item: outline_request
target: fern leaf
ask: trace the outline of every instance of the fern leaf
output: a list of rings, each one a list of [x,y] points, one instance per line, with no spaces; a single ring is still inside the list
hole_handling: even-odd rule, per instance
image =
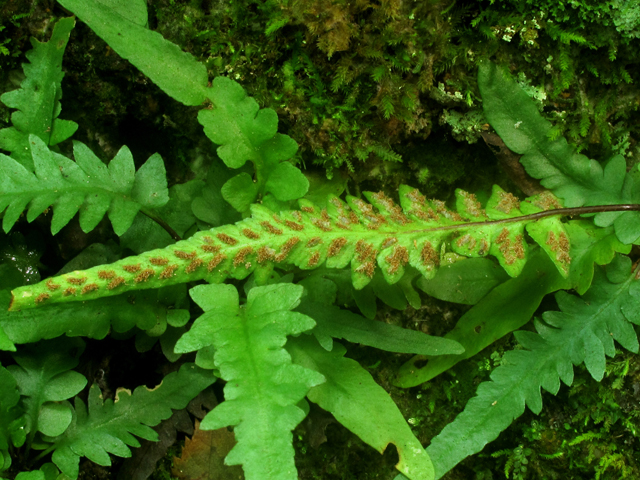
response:
[[[109,453],[128,458],[131,454],[129,446],[139,447],[140,443],[133,435],[149,440],[157,441],[158,435],[151,427],[170,417],[173,409],[183,409],[190,400],[216,380],[210,373],[199,369],[192,364],[185,364],[176,372],[171,373],[165,377],[160,385],[153,389],[141,386],[132,393],[125,389],[118,390],[115,400],[102,401],[100,389],[95,383],[89,391],[88,406],[77,396],[75,400],[75,413],[70,426],[54,445],[53,461],[64,474],[72,478],[77,478],[79,470],[79,459],[83,456],[105,467],[111,464]]]
[[[542,316],[546,323],[536,322],[537,333],[522,331],[516,332],[516,337],[525,349],[505,353],[502,365],[492,372],[491,381],[480,384],[476,397],[469,401],[464,411],[435,438],[427,450],[434,463],[438,478],[467,456],[479,451],[524,412],[525,403],[536,415],[542,408],[541,387],[554,395],[559,391],[561,381],[570,386],[573,380],[573,366],[583,362],[595,380],[600,381],[604,375],[606,356],[612,357],[615,353],[614,340],[632,352],[638,352],[637,336],[630,322],[640,325],[640,283],[631,267],[631,261],[626,257],[619,257],[605,271],[598,269],[591,289],[581,298],[562,292],[555,294],[561,312],[547,312]]]
[[[170,96],[186,105],[194,106],[203,104],[206,99],[206,91],[208,79],[206,67],[189,54],[182,51],[178,46],[163,38],[162,35],[141,25],[134,19],[123,16],[119,10],[97,0],[61,0],[61,5],[73,12],[99,36],[108,43],[111,48],[123,58],[128,60],[138,68],[165,92]]]
[[[258,160],[257,146],[276,136],[278,119],[275,111],[271,109],[260,109],[256,101],[247,95],[244,89],[237,83],[225,77],[216,77],[212,85],[210,95],[216,108],[209,110],[201,110],[198,115],[199,122],[203,124],[205,133],[214,143],[222,145],[218,150],[218,154],[229,168],[240,168],[248,160]]]
[[[0,365],[0,390],[2,394],[0,397],[0,472],[9,468],[11,464],[11,456],[9,452],[10,447],[15,446],[21,446],[24,442],[24,432],[22,416],[22,410],[19,406],[20,400],[20,394],[18,390],[16,381],[9,371]],[[21,432],[22,438],[19,437]]]
[[[205,134],[215,143],[220,145],[217,150],[218,155],[229,168],[240,168],[248,161],[253,162],[256,170],[255,182],[248,174],[242,173],[228,181],[222,188],[223,198],[239,211],[248,213],[249,205],[255,202],[259,194],[269,193],[282,202],[302,197],[308,191],[309,182],[299,169],[286,161],[294,156],[298,148],[297,143],[289,136],[277,133],[278,118],[275,111],[267,108],[261,110],[255,100],[247,95],[244,89],[237,83],[225,77],[216,77],[206,93],[216,108],[200,110],[198,120],[204,127]]]
[[[428,381],[447,370],[460,361],[471,357],[498,339],[519,328],[529,321],[545,295],[560,289],[574,288],[579,294],[584,294],[591,285],[594,273],[594,264],[603,265],[611,262],[617,252],[628,254],[632,246],[622,244],[617,240],[612,227],[598,228],[585,221],[572,221],[565,224],[572,242],[570,254],[572,261],[569,279],[563,279],[555,268],[537,251],[532,252],[530,260],[521,274],[516,278],[509,279],[488,293],[477,305],[462,316],[447,337],[460,343],[466,349],[462,355],[441,356],[429,359],[426,365],[419,366],[424,363],[425,357],[417,355],[400,367],[395,384],[404,388],[415,386]],[[447,288],[446,279],[440,279],[441,275],[437,275],[432,281],[443,283],[439,288]],[[463,269],[466,262],[457,262],[454,266],[460,264]],[[462,278],[466,278],[468,283],[470,276],[463,274]],[[439,269],[439,274],[445,269]]]
[[[552,124],[542,117],[535,104],[514,80],[492,63],[485,63],[480,66],[478,80],[483,99],[484,111],[487,119],[510,149],[523,155],[520,160],[530,175],[541,180],[541,184],[563,200],[566,207],[640,203],[639,173],[637,167],[627,174],[625,159],[620,155],[613,156],[604,168],[597,162],[575,152],[563,137],[554,139]],[[623,243],[631,243],[640,237],[640,215],[636,212],[609,212],[595,215],[595,223],[599,226],[607,226],[615,223],[616,234]]]
[[[374,82],[378,82],[378,83],[384,78],[389,75],[389,68],[385,65],[379,65],[372,69],[371,76]]]
[[[189,239],[163,249],[154,250],[116,262],[107,267],[97,267],[81,272],[74,272],[14,290],[11,309],[29,308],[48,303],[90,299],[122,293],[129,290],[151,288],[203,279],[216,284],[229,277],[243,279],[254,271],[258,282],[264,282],[276,264],[292,264],[304,269],[313,269],[325,264],[329,268],[343,268],[351,264],[353,286],[360,290],[372,280],[378,264],[388,284],[393,284],[401,280],[406,264],[416,268],[426,277],[433,278],[440,263],[440,251],[448,248],[461,255],[472,257],[495,256],[510,276],[517,276],[524,266],[529,248],[524,239],[525,229],[547,254],[563,276],[568,276],[570,262],[569,239],[559,218],[552,216],[536,220],[521,216],[560,206],[555,197],[547,194],[521,202],[496,186],[484,210],[472,194],[457,190],[457,212],[451,211],[440,200],[428,201],[417,191],[403,185],[400,189],[402,209],[382,193],[365,193],[371,204],[355,197],[347,197],[347,203],[334,196],[330,198],[327,209],[320,209],[307,201],[301,201],[301,210],[276,214],[260,205],[252,205],[252,217],[237,223],[198,233]]]
[[[464,349],[455,341],[441,337],[431,336],[418,331],[411,330],[369,319],[331,305],[308,301],[304,301],[296,310],[313,318],[317,324],[312,333],[328,342],[332,342],[334,338],[341,339],[387,351],[399,353],[411,353],[425,355],[453,355],[462,353]]]
[[[68,402],[63,402],[79,393],[86,385],[87,381],[85,377],[72,369],[78,365],[78,358],[84,350],[84,342],[79,339],[70,339],[63,337],[58,339],[40,343],[36,346],[31,346],[13,355],[18,364],[6,367],[16,380],[23,402],[27,421],[26,426],[29,437],[33,439],[38,431],[48,436],[55,437],[63,433],[72,421],[72,411]]]
[[[570,284],[561,275],[545,254],[538,249],[532,250],[531,258],[520,275],[497,286],[459,319],[455,327],[445,336],[460,343],[464,348],[464,353],[460,355],[439,356],[432,358],[424,365],[425,356],[416,356],[401,366],[394,383],[403,388],[410,388],[421,384],[448,370],[459,362],[476,354],[499,339],[528,323],[545,296],[562,288],[570,288]]]
[[[245,91],[237,82],[225,77],[216,77],[209,88],[206,68],[191,55],[180,50],[178,46],[165,39],[158,33],[150,30],[127,18],[117,9],[95,0],[62,0],[62,5],[75,13],[85,22],[121,56],[137,67],[164,91],[175,99],[187,105],[202,105],[208,100],[213,104],[198,113],[198,121],[203,125],[205,133],[218,146],[217,153],[229,168],[239,168],[248,161],[254,162],[256,170],[256,182],[250,195],[235,205],[232,198],[224,198],[238,208],[246,208],[247,203],[253,203],[259,194],[271,193],[278,199],[280,192],[304,192],[298,198],[306,193],[309,183],[299,170],[291,171],[283,178],[282,171],[274,172],[281,162],[291,159],[299,148],[293,138],[277,133],[278,117],[273,109],[260,109],[256,101],[247,95]]]
[[[160,333],[170,324],[188,314],[187,310],[176,308],[170,292],[165,289],[137,292],[134,296],[124,295],[92,301],[84,304],[80,310],[72,304],[51,305],[40,309],[12,312],[7,311],[10,301],[9,291],[0,291],[0,335],[6,338],[7,346],[1,341],[0,348],[7,350],[16,350],[10,345],[30,343],[65,335],[72,337],[82,336],[102,340],[111,330],[120,333],[128,331],[136,327],[144,331],[154,330]]]
[[[8,232],[28,205],[27,220],[31,222],[53,204],[52,234],[56,234],[80,209],[80,225],[85,232],[92,230],[107,212],[117,234],[123,234],[129,227],[140,208],[157,208],[168,202],[168,195],[164,165],[159,155],[153,154],[136,173],[131,152],[124,146],[106,167],[85,145],[78,142],[73,143],[76,163],[63,156],[50,151],[43,141],[35,135],[30,135],[35,173],[31,173],[12,158],[0,154],[0,211],[6,209],[3,220],[3,229]]]
[[[594,273],[594,264],[605,265],[611,262],[617,253],[630,254],[632,245],[626,245],[619,241],[614,232],[613,227],[599,228],[584,220],[567,222],[566,227],[571,239],[572,245],[571,252],[572,264],[570,278],[570,285],[581,295],[585,293],[591,285]]]
[[[8,107],[19,109],[11,115],[13,126],[0,130],[0,148],[11,152],[11,156],[29,171],[33,171],[33,164],[29,134],[37,135],[47,146],[53,146],[70,137],[79,126],[73,121],[57,119],[61,109],[60,100],[62,96],[61,81],[64,75],[61,68],[63,54],[75,22],[74,18],[64,18],[56,23],[49,42],[42,43],[32,38],[33,50],[25,54],[31,63],[23,65],[26,78],[19,89],[3,94],[0,99]]]
[[[312,388],[308,395],[309,399],[334,415],[338,421],[382,454],[390,443],[397,448],[399,460],[395,467],[412,480],[434,480],[433,466],[431,461],[388,393],[374,381],[370,374],[357,361],[343,357],[347,350],[338,343],[331,352],[327,352],[312,338],[302,336],[290,340],[287,346],[296,364],[318,371],[326,377],[326,382]]]
[[[274,480],[297,479],[291,430],[306,416],[296,404],[302,400],[310,388],[324,381],[324,377],[316,372],[292,363],[290,355],[282,348],[288,335],[300,333],[316,325],[312,319],[300,313],[289,311],[299,304],[304,287],[290,284],[277,284],[265,287],[256,287],[249,291],[246,307],[239,308],[237,290],[232,285],[211,285],[194,287],[190,292],[192,297],[205,312],[178,342],[175,349],[177,353],[190,352],[212,344],[216,350],[214,360],[223,379],[228,382],[225,387],[225,401],[209,413],[201,423],[201,429],[211,430],[233,425],[237,443],[225,459],[227,465],[242,464],[247,480]]]

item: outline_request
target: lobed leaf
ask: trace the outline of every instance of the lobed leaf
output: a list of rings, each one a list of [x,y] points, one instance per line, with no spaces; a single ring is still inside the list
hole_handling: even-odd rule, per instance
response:
[[[140,13],[128,11],[122,8],[121,2],[112,2],[110,6],[97,0],[61,0],[61,4],[72,11],[85,22],[122,57],[130,61],[171,97],[187,105],[201,105],[210,100],[213,106],[199,111],[197,120],[203,125],[205,134],[218,146],[217,153],[229,168],[240,168],[248,161],[253,162],[256,170],[256,184],[247,189],[237,189],[246,185],[246,178],[237,179],[223,190],[223,197],[239,211],[246,212],[250,204],[255,202],[260,194],[272,194],[280,201],[300,198],[307,192],[309,183],[299,169],[285,162],[294,156],[298,147],[293,138],[277,133],[278,117],[273,109],[260,109],[256,101],[247,95],[242,86],[227,77],[216,77],[209,87],[206,67],[192,56],[162,37],[159,33],[149,30],[140,24]]]
[[[639,174],[638,165],[627,174],[625,158],[618,154],[610,159],[603,168],[597,161],[588,159],[585,155],[577,154],[564,138],[551,139],[552,124],[543,118],[532,100],[507,73],[491,62],[485,62],[480,66],[478,81],[483,100],[484,113],[488,121],[511,150],[522,155],[520,161],[531,176],[541,180],[541,184],[562,199],[566,207],[640,203]],[[632,243],[640,237],[640,212],[606,212],[595,215],[595,222],[599,227],[614,224],[618,238],[624,243]]]
[[[572,260],[572,265],[570,277],[572,287],[581,295],[587,291],[592,283],[594,272],[594,264],[605,265],[611,262],[617,253],[630,254],[632,246],[623,244],[617,237],[612,226],[603,228],[595,227],[589,221],[571,221],[566,223],[566,229],[570,236],[572,244],[570,253]]]
[[[84,352],[84,342],[79,339],[68,339],[64,337],[21,348],[13,357],[17,364],[6,367],[15,379],[23,401],[27,421],[26,426],[29,437],[33,439],[38,431],[50,436],[56,436],[62,434],[70,424],[72,415],[71,406],[67,402],[59,403],[76,395],[86,386],[87,381],[85,377],[72,369],[78,366],[79,356]]]
[[[560,387],[560,379],[569,386],[573,381],[573,365],[584,363],[595,380],[600,381],[604,375],[605,355],[611,357],[615,355],[614,339],[631,352],[638,352],[638,339],[631,323],[640,324],[640,282],[637,278],[637,268],[633,271],[628,257],[618,257],[605,271],[597,269],[592,286],[582,298],[558,291],[556,298],[560,311],[543,313],[544,322],[535,321],[537,333],[525,331],[516,332],[516,338],[525,349],[506,352],[501,365],[492,372],[490,381],[479,385],[477,396],[470,400],[462,413],[435,438],[427,449],[435,465],[436,477],[440,477],[464,458],[479,451],[524,412],[525,403],[537,415],[542,409],[541,388],[555,395]]]
[[[74,122],[57,118],[61,110],[60,101],[62,97],[61,81],[64,75],[62,71],[62,57],[75,22],[75,18],[63,18],[56,23],[49,41],[43,43],[31,38],[33,49],[25,54],[30,63],[22,65],[26,78],[22,82],[20,88],[3,94],[0,99],[7,107],[19,109],[11,115],[13,126],[0,130],[0,148],[11,152],[11,157],[28,171],[33,171],[34,164],[31,153],[31,146],[28,135],[35,135],[48,146],[53,146],[70,137],[79,126]]]
[[[178,234],[182,236],[197,224],[197,219],[192,212],[192,199],[200,193],[204,185],[202,181],[194,180],[181,184],[176,184],[168,189],[169,202],[154,210],[154,217],[158,217]],[[137,212],[131,227],[120,237],[120,248],[129,249],[136,253],[141,253],[152,249],[163,248],[174,243],[175,239],[160,224],[141,212]]]
[[[107,212],[117,234],[122,235],[129,227],[140,208],[157,208],[168,202],[168,196],[164,165],[159,155],[153,154],[136,173],[131,153],[126,146],[121,149],[107,167],[82,143],[74,142],[75,163],[64,156],[51,152],[40,138],[30,135],[30,140],[35,172],[31,173],[12,158],[0,154],[0,212],[6,208],[3,220],[3,227],[6,233],[11,229],[27,206],[27,220],[31,222],[52,205],[54,213],[51,228],[54,235],[80,211],[80,227],[86,232],[93,230]]]
[[[254,272],[257,283],[265,282],[276,264],[292,264],[303,269],[316,269],[324,264],[329,268],[343,268],[350,264],[353,285],[359,290],[371,282],[378,266],[384,276],[384,284],[396,284],[402,279],[406,266],[412,266],[427,278],[433,278],[440,264],[441,252],[447,249],[469,257],[495,256],[508,274],[515,277],[524,268],[529,247],[524,239],[525,227],[564,278],[570,270],[569,239],[558,216],[535,219],[522,216],[523,212],[534,213],[560,206],[553,197],[545,194],[521,202],[496,186],[484,210],[471,194],[457,190],[458,211],[450,211],[438,200],[428,201],[416,190],[403,186],[399,189],[402,209],[382,193],[365,193],[371,204],[354,197],[347,197],[347,203],[331,196],[326,210],[301,199],[301,210],[277,214],[258,204],[252,205],[252,216],[234,225],[228,225],[197,233],[193,237],[163,249],[152,250],[114,263],[80,272],[71,272],[32,286],[21,287],[13,291],[13,310],[51,303],[91,299],[137,289],[151,288],[203,279],[216,284],[229,277],[241,279]],[[395,291],[380,289],[381,293],[398,296],[384,299],[388,303],[404,307],[406,300],[402,289]]]
[[[78,477],[80,457],[86,457],[100,465],[107,466],[111,464],[109,453],[124,457],[131,456],[129,446],[139,447],[140,443],[133,435],[149,440],[157,441],[158,435],[151,427],[170,417],[173,409],[183,409],[191,399],[216,380],[211,374],[191,364],[184,364],[178,372],[171,373],[165,376],[161,384],[153,389],[141,385],[132,393],[125,389],[119,389],[114,400],[102,401],[100,389],[95,383],[89,391],[88,406],[77,396],[75,400],[75,411],[71,424],[64,434],[55,441],[52,460],[64,474],[74,479]]]
[[[234,223],[243,217],[233,208],[229,208],[230,204],[224,200],[221,190],[223,186],[229,179],[233,177],[234,172],[225,167],[221,162],[214,162],[209,168],[203,189],[200,195],[192,199],[191,204],[192,213],[199,220],[207,223],[211,227]]]
[[[277,133],[278,119],[276,112],[271,109],[261,109],[255,100],[247,95],[243,87],[236,82],[226,77],[216,77],[207,93],[215,108],[201,110],[198,114],[198,121],[203,125],[205,134],[215,143],[220,145],[217,150],[218,155],[228,167],[236,169],[244,166],[247,161],[251,161],[255,168],[255,179],[245,171],[228,180],[222,188],[223,198],[240,212],[247,212],[260,194],[271,194],[277,201],[290,201],[304,196],[309,189],[309,182],[299,169],[286,161],[294,156],[298,148],[297,144],[290,137]]]
[[[570,254],[573,261],[569,281],[562,279],[552,264],[537,252],[532,253],[531,260],[518,278],[508,280],[495,288],[459,319],[454,329],[445,336],[460,343],[466,349],[462,355],[438,357],[416,356],[400,367],[394,384],[406,388],[415,386],[430,380],[462,360],[469,358],[498,339],[524,325],[538,307],[544,296],[559,289],[573,288],[579,293],[584,293],[591,285],[595,264],[602,265],[609,263],[614,257],[616,252],[629,253],[632,246],[622,244],[613,233],[613,227],[598,228],[585,221],[571,221],[564,224],[572,242]],[[464,288],[458,292],[445,291],[452,286],[445,279],[441,285],[430,286],[426,293],[446,293],[448,299],[460,300],[466,294],[468,274],[462,275],[465,271],[465,264],[475,259],[457,262],[449,267],[461,274],[451,280],[455,282],[465,278]],[[439,279],[437,274],[433,280],[419,279],[418,285],[432,284]],[[488,278],[489,284],[481,284],[481,293],[488,286],[493,288],[494,280]],[[479,270],[473,273],[472,279],[478,274],[490,275]],[[429,360],[426,365],[419,367],[425,360]],[[478,288],[472,284],[471,292]],[[441,268],[439,274],[446,269]]]
[[[24,441],[24,436],[20,442],[18,432],[24,432],[22,416],[22,410],[19,406],[20,396],[15,379],[6,368],[0,366],[0,391],[3,393],[0,396],[0,472],[10,467],[11,463],[11,457],[9,453],[9,448],[13,446],[20,446]]]
[[[347,349],[337,343],[331,352],[326,352],[314,339],[305,336],[288,340],[287,349],[292,355],[294,362],[306,368],[316,370],[324,375],[326,382],[311,388],[308,395],[309,399],[334,415],[338,421],[382,454],[390,443],[397,448],[399,459],[396,468],[412,480],[434,480],[433,464],[396,405],[387,392],[375,382],[369,373],[355,360],[344,358]]]
[[[290,356],[283,347],[289,335],[295,335],[314,327],[313,319],[290,310],[298,305],[304,287],[290,284],[276,284],[271,286],[253,288],[249,292],[246,306],[239,307],[237,290],[232,285],[206,285],[194,287],[190,292],[192,297],[205,313],[197,319],[192,328],[178,342],[175,350],[180,354],[212,345],[216,348],[214,360],[222,378],[227,381],[224,389],[225,401],[212,410],[201,423],[201,430],[212,430],[233,425],[237,443],[225,459],[227,465],[242,465],[247,480],[266,479],[274,480],[297,479],[291,431],[306,415],[296,404],[302,400],[310,388],[324,381],[324,377],[316,372],[293,364]]]

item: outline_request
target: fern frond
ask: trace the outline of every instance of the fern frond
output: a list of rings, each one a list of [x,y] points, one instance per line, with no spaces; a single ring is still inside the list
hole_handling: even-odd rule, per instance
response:
[[[170,417],[173,409],[183,409],[191,399],[216,380],[209,372],[199,369],[194,364],[184,364],[179,371],[165,376],[161,384],[152,390],[140,385],[133,393],[125,389],[119,389],[116,395],[116,401],[110,400],[103,401],[99,387],[95,383],[89,391],[88,406],[78,397],[75,398],[75,412],[70,426],[54,444],[53,461],[67,477],[77,478],[79,470],[79,459],[83,456],[103,466],[111,465],[109,453],[126,458],[131,455],[129,446],[139,447],[140,443],[133,435],[149,440],[157,441],[158,435],[151,427]]]
[[[58,119],[61,110],[60,101],[62,95],[61,82],[64,75],[61,68],[63,54],[75,22],[75,18],[64,18],[56,23],[49,42],[41,43],[32,38],[33,49],[25,54],[31,63],[22,65],[26,76],[20,88],[3,94],[0,99],[8,107],[19,109],[11,115],[13,126],[0,130],[0,148],[11,152],[11,156],[29,171],[33,171],[33,164],[29,134],[37,135],[46,145],[53,146],[68,138],[77,130],[78,126],[75,122]]]
[[[342,345],[336,343],[330,353],[321,347],[315,339],[303,335],[297,338],[292,338],[287,344],[287,349],[291,354],[295,363],[301,366],[318,371],[324,375],[326,382],[311,388],[307,398],[325,410],[331,412],[339,422],[361,438],[365,442],[382,454],[391,442],[397,448],[399,460],[395,468],[413,480],[433,480],[433,466],[431,461],[388,393],[374,381],[369,372],[355,361],[344,357],[346,350]]]
[[[552,124],[542,117],[535,104],[507,73],[490,63],[484,63],[479,70],[479,86],[482,94],[485,116],[511,150],[523,155],[520,160],[530,175],[541,180],[542,185],[564,200],[565,206],[572,207],[606,204],[640,203],[640,170],[637,166],[627,173],[625,160],[620,154],[610,158],[604,168],[597,162],[575,152],[564,138],[554,138]],[[636,212],[606,212],[595,215],[595,225],[602,226],[614,225],[618,238],[624,243],[631,243],[640,237],[640,214]]]
[[[345,85],[349,84],[351,80],[349,73],[349,66],[342,65],[337,68],[333,79],[331,84],[331,88],[332,92],[336,93]]]
[[[258,204],[251,205],[252,216],[234,225],[228,225],[195,234],[192,238],[163,249],[154,250],[104,266],[51,278],[47,281],[14,289],[11,309],[16,310],[57,302],[84,300],[119,294],[129,290],[151,288],[203,279],[216,284],[229,277],[243,279],[254,271],[258,282],[264,282],[276,264],[292,264],[303,269],[313,269],[325,264],[330,268],[343,268],[351,264],[353,286],[360,289],[370,282],[378,264],[389,284],[401,280],[406,264],[415,267],[426,277],[433,278],[440,263],[440,252],[447,248],[461,255],[476,257],[494,255],[510,276],[517,276],[526,262],[528,247],[524,239],[524,229],[546,252],[564,277],[568,275],[570,262],[568,236],[559,218],[553,215],[540,219],[525,216],[561,206],[550,193],[521,202],[495,185],[485,210],[470,193],[457,190],[457,212],[448,210],[442,201],[429,201],[416,190],[402,185],[399,190],[402,208],[382,193],[364,193],[371,204],[354,197],[347,197],[347,203],[334,196],[330,197],[327,209],[320,209],[304,199],[300,201],[301,210],[277,214]]]
[[[84,21],[122,57],[130,61],[170,96],[186,105],[200,105],[210,101],[209,107],[198,111],[198,121],[203,125],[205,134],[218,146],[217,153],[229,168],[239,168],[249,161],[253,162],[256,169],[256,183],[250,194],[250,203],[256,200],[258,194],[270,193],[278,199],[278,194],[292,185],[306,193],[309,183],[301,172],[291,173],[282,182],[282,176],[268,183],[273,172],[281,162],[291,159],[299,147],[293,139],[277,132],[278,118],[274,110],[268,108],[260,109],[256,101],[247,95],[244,89],[236,82],[228,78],[219,76],[208,86],[207,71],[204,65],[156,32],[148,29],[123,16],[118,9],[95,0],[62,0],[62,5],[71,10]],[[325,98],[325,84],[310,59],[303,54],[305,69],[313,81],[318,93]],[[226,198],[235,207],[241,208],[246,202],[235,205],[232,199]]]
[[[245,90],[236,82],[226,77],[219,76],[214,79],[211,87],[205,91],[216,108],[199,110],[198,121],[203,125],[205,134],[215,143],[219,145],[217,153],[229,168],[240,168],[249,159],[260,166],[264,163],[278,164],[282,160],[290,159],[297,151],[297,145],[290,137],[277,133],[278,117],[273,109],[260,109],[258,103],[246,94]]]
[[[161,333],[167,328],[167,324],[174,324],[189,316],[188,310],[177,308],[175,299],[182,296],[180,291],[169,292],[165,289],[138,292],[133,296],[127,295],[101,299],[85,304],[80,311],[72,304],[61,304],[18,312],[7,312],[10,301],[9,291],[0,291],[0,305],[2,309],[0,316],[0,347],[4,350],[15,350],[14,344],[24,344],[65,335],[72,337],[80,336],[97,339],[104,339],[110,331],[120,333],[129,331],[135,327],[143,331],[153,331]]]
[[[6,367],[16,380],[21,395],[27,420],[26,429],[31,441],[38,431],[53,438],[63,433],[69,425],[72,419],[71,405],[66,400],[75,396],[86,386],[87,380],[83,375],[72,370],[79,364],[79,357],[84,350],[84,342],[78,338],[72,339],[62,337],[57,339],[30,346],[13,355],[18,364]]]
[[[0,211],[6,210],[3,220],[3,228],[6,233],[10,230],[28,205],[27,219],[30,223],[52,205],[54,213],[51,226],[52,233],[56,234],[80,209],[80,226],[86,232],[93,230],[107,212],[117,234],[122,235],[129,227],[140,208],[158,208],[169,200],[164,165],[159,155],[154,153],[136,173],[132,156],[127,147],[123,147],[106,167],[85,145],[78,142],[73,144],[76,163],[61,155],[50,151],[43,141],[35,135],[29,135],[35,173],[31,173],[13,158],[0,154]]]
[[[521,331],[515,333],[517,339],[525,349],[506,352],[501,366],[492,371],[491,380],[479,386],[477,395],[467,405],[464,411],[435,438],[427,449],[436,469],[436,476],[441,475],[467,456],[479,451],[524,412],[525,403],[536,415],[543,408],[540,387],[555,395],[560,387],[560,379],[569,386],[573,381],[573,365],[584,363],[595,380],[602,380],[605,369],[605,356],[615,355],[614,340],[632,352],[638,352],[638,339],[631,323],[640,324],[640,280],[636,279],[637,268],[633,272],[628,257],[619,257],[616,261],[607,267],[606,274],[601,268],[597,271],[592,288],[581,298],[562,292],[555,294],[561,312],[547,312],[542,316],[546,323],[536,322],[537,333]]]
[[[10,467],[12,462],[12,457],[8,450],[14,446],[20,446],[24,443],[25,435],[23,411],[19,404],[21,399],[17,386],[16,380],[6,368],[0,366],[0,391],[3,393],[0,397],[0,472]]]
[[[324,382],[324,377],[317,372],[292,363],[290,354],[283,348],[288,335],[296,335],[314,327],[315,323],[310,317],[290,310],[298,305],[303,292],[303,286],[288,284],[277,284],[264,287],[255,287],[249,291],[246,306],[240,307],[237,289],[230,285],[205,285],[194,287],[190,292],[191,296],[205,312],[178,342],[175,350],[179,353],[194,351],[212,344],[215,348],[214,361],[226,383],[225,390],[225,401],[212,410],[201,423],[201,430],[212,430],[233,425],[237,443],[224,460],[227,465],[242,465],[247,480],[294,480],[298,478],[295,466],[291,432],[306,415],[297,405],[308,392],[309,388]]]

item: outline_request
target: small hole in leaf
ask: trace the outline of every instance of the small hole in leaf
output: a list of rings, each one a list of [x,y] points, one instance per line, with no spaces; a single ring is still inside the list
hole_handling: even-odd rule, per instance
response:
[[[428,362],[428,360],[426,359],[420,359],[416,361],[415,361],[413,365],[415,368],[416,369],[420,369],[426,366]]]

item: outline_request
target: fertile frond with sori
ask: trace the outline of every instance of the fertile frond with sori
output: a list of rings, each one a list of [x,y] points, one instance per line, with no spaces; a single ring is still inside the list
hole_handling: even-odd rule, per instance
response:
[[[181,298],[182,286],[175,286],[168,289],[138,291],[132,294],[99,299],[83,305],[82,309],[77,309],[75,305],[67,303],[50,305],[46,307],[15,312],[7,312],[10,301],[10,294],[7,290],[0,291],[0,350],[16,351],[16,344],[30,343],[65,335],[72,337],[82,336],[95,339],[103,339],[111,332],[123,333],[137,328],[150,334],[161,334],[167,329],[167,325],[182,324],[189,315],[188,309],[176,308],[176,298]]]
[[[525,403],[536,415],[543,409],[540,387],[555,395],[560,387],[560,380],[570,386],[573,381],[573,365],[584,363],[595,380],[599,381],[603,378],[607,356],[615,356],[614,339],[631,352],[638,352],[638,338],[631,323],[640,324],[640,283],[628,257],[619,257],[605,269],[598,269],[592,287],[582,298],[561,291],[555,295],[561,312],[547,312],[543,314],[544,322],[536,321],[537,333],[526,331],[515,332],[516,338],[524,348],[506,353],[501,365],[492,372],[491,381],[480,384],[476,397],[469,401],[464,411],[435,438],[427,450],[435,466],[437,476],[446,472],[467,456],[479,451],[524,412]]]
[[[298,305],[304,289],[300,285],[276,284],[250,289],[245,306],[240,307],[237,289],[230,285],[201,285],[190,290],[191,296],[205,312],[176,344],[176,352],[189,352],[213,345],[215,349],[214,362],[226,384],[224,389],[225,401],[211,411],[201,423],[201,429],[212,430],[233,425],[237,443],[225,459],[227,465],[243,465],[246,480],[294,480],[298,478],[295,466],[291,432],[306,415],[298,406],[311,387],[324,382],[324,377],[317,372],[292,363],[290,354],[283,348],[289,335],[297,335],[316,326],[313,319],[301,313],[289,311]]]
[[[74,142],[75,162],[62,155],[52,152],[38,136],[29,135],[35,172],[31,173],[13,158],[0,154],[0,212],[6,209],[3,219],[3,230],[8,233],[28,205],[27,219],[30,223],[52,205],[54,211],[51,228],[54,235],[72,219],[75,214],[80,210],[80,226],[86,232],[94,229],[107,212],[117,234],[121,235],[128,229],[140,208],[158,208],[169,200],[164,165],[160,156],[154,153],[136,173],[132,155],[127,147],[122,147],[107,166],[82,143]]]
[[[538,213],[561,206],[549,193],[520,202],[517,198],[496,186],[485,208],[469,193],[457,190],[457,212],[448,209],[442,201],[429,201],[414,188],[400,186],[401,208],[383,193],[364,192],[370,203],[356,197],[347,197],[346,203],[335,196],[329,198],[327,209],[321,209],[306,200],[300,200],[301,209],[277,214],[260,205],[251,205],[252,216],[234,225],[228,225],[197,233],[193,237],[163,249],[154,250],[107,265],[69,273],[14,290],[11,309],[15,310],[58,302],[85,300],[122,293],[129,290],[151,288],[203,279],[217,284],[229,277],[241,279],[254,272],[259,283],[264,282],[276,264],[292,264],[303,269],[313,269],[324,264],[329,268],[351,267],[353,284],[359,290],[370,282],[378,265],[387,282],[393,284],[402,278],[405,266],[410,265],[431,279],[439,268],[441,254],[449,250],[468,257],[495,256],[510,276],[518,276],[526,261],[528,248],[524,229],[544,249],[564,277],[569,274],[569,238],[559,217],[562,212],[540,218]]]

